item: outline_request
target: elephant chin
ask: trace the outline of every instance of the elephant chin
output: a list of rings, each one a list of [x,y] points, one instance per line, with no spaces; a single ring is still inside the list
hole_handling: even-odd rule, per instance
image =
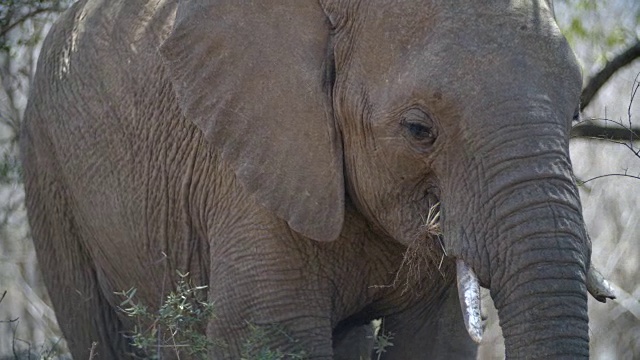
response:
[[[466,264],[462,259],[456,260],[457,280],[457,284],[462,313],[466,329],[471,339],[475,342],[479,344],[482,339],[484,328],[484,322],[481,315],[481,308],[480,287],[477,276],[471,267]],[[615,299],[616,297],[610,284],[592,264],[587,273],[587,288],[589,292],[596,300],[604,303],[608,299]]]

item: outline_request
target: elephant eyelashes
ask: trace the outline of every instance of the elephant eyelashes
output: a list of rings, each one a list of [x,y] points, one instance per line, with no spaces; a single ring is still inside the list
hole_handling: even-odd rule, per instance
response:
[[[436,134],[432,121],[428,115],[422,111],[417,109],[411,109],[406,113],[400,124],[404,127],[407,138],[414,144],[424,150],[435,142]]]

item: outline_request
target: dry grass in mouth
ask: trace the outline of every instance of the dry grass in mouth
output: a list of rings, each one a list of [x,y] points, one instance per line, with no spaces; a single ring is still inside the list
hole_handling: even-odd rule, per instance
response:
[[[429,210],[423,221],[424,237],[418,237],[408,244],[399,267],[395,275],[393,282],[389,285],[382,285],[381,287],[394,287],[402,286],[402,295],[410,291],[415,295],[421,292],[423,288],[424,279],[432,277],[436,271],[442,276],[445,276],[440,270],[446,255],[442,241],[442,233],[440,221],[440,211],[439,203],[435,203]]]
[[[425,222],[424,226],[426,229],[428,235],[434,238],[440,237],[442,235],[442,231],[440,223],[440,203],[435,203],[437,204],[432,205],[429,210],[426,218],[424,222]]]

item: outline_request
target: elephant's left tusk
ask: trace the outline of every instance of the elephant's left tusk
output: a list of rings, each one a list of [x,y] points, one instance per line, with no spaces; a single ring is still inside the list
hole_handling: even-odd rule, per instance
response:
[[[616,297],[614,294],[613,290],[609,283],[597,269],[592,264],[589,269],[587,275],[587,288],[590,294],[598,301],[605,303],[608,297],[610,299],[615,299]]]
[[[483,334],[483,324],[481,315],[480,286],[476,275],[471,268],[462,261],[459,258],[456,262],[457,272],[457,282],[459,298],[463,315],[465,326],[472,340],[479,344],[481,342]]]

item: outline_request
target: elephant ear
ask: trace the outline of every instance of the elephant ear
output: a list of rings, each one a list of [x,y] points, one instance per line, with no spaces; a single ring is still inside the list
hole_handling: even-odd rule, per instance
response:
[[[274,1],[232,0],[214,1],[193,0],[180,2],[173,30],[160,49],[184,115],[200,128],[208,142],[220,150],[223,160],[232,165],[240,182],[262,204],[288,223],[293,230],[316,240],[335,240],[341,231],[344,215],[344,190],[341,140],[335,126],[330,97],[323,87],[329,37],[329,31],[323,10],[316,1],[286,0]]]

